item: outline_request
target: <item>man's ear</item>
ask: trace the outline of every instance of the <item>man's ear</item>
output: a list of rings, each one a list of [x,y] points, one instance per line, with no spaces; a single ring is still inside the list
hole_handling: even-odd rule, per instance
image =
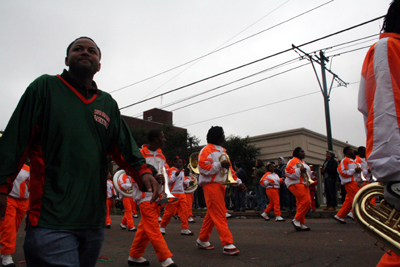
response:
[[[65,57],[65,65],[68,66],[69,66],[69,62],[68,57]]]

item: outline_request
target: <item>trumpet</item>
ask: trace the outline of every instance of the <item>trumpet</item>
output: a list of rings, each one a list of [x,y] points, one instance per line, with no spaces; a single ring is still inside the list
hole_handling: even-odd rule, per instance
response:
[[[186,193],[193,193],[198,187],[198,182],[197,177],[200,172],[199,173],[198,162],[198,152],[194,152],[196,153],[192,153],[189,158],[189,162],[188,166],[190,170],[189,179],[194,182],[194,184],[187,187],[184,191]]]
[[[306,187],[307,185],[308,187],[314,182],[309,175],[307,171],[306,173],[301,173],[301,176],[305,179],[306,183]],[[304,165],[300,162],[301,163],[297,163],[297,167],[299,168],[303,167],[304,169]]]
[[[161,199],[157,200],[156,202],[160,205],[162,205],[175,202],[179,199],[172,195],[169,189],[168,182],[168,175],[164,166],[162,168],[161,166],[161,162],[159,162],[159,166],[158,170],[159,170],[158,174],[162,174],[164,178],[164,182],[162,195]]]
[[[220,173],[220,177],[224,177],[225,175],[227,176],[225,180],[225,181],[222,182],[222,184],[227,185],[233,184],[237,184],[237,183],[234,179],[232,173],[231,168],[226,169],[222,167],[221,166]],[[220,162],[225,161],[229,161],[229,157],[228,155],[224,153],[219,158],[219,160]]]
[[[388,248],[398,255],[400,255],[400,214],[396,209],[392,207],[383,199],[378,206],[370,203],[371,199],[375,199],[377,197],[384,197],[384,186],[379,183],[371,183],[361,188],[354,197],[353,204],[353,212],[356,222],[369,234],[378,240],[375,245],[379,242],[383,243]]]

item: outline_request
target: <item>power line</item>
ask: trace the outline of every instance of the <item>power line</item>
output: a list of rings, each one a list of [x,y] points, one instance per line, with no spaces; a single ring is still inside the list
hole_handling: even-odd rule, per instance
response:
[[[301,65],[281,72],[267,77],[250,83],[221,93],[210,97],[205,99],[203,99],[194,103],[190,104],[171,110],[172,112],[189,106],[193,106],[194,105],[211,99],[228,93],[247,87],[266,80],[280,75],[291,71],[302,67],[308,65],[308,63]]]
[[[246,112],[264,107],[273,105],[289,101],[297,99],[311,95],[315,94],[320,93],[320,91],[316,91],[314,92],[313,92],[305,94],[290,98],[274,102],[259,106],[247,109],[240,111],[235,112],[220,116],[205,120],[181,126],[178,127],[186,128],[185,127],[201,123],[217,119]],[[352,82],[354,83],[349,83],[349,85],[352,84],[357,83],[359,82]],[[334,87],[336,88],[340,87],[338,86],[339,87]]]
[[[235,83],[260,74],[269,71],[297,62],[298,57],[284,62],[250,75],[246,76],[234,81],[230,82],[196,94],[177,100],[159,107],[160,109],[164,109],[171,106],[182,103],[183,102],[205,94]],[[329,47],[329,49],[363,40],[376,36],[376,34],[365,37],[356,39]],[[352,50],[343,52],[332,56],[327,56],[332,58],[333,57],[363,49],[370,47],[371,46],[367,46],[359,48]],[[202,102],[236,90],[238,89],[234,89],[229,91],[212,96],[206,99],[200,100],[199,102]],[[371,41],[370,40],[359,43],[330,51],[331,52],[367,42]],[[185,107],[192,106],[193,104],[189,104],[182,107],[170,111],[175,111]],[[132,116],[134,117],[138,117],[142,116],[142,113],[138,114]],[[315,51],[322,50],[319,49]],[[274,76],[270,76],[270,78]]]
[[[189,100],[194,98],[216,90],[238,82],[258,75],[272,70],[298,62],[298,58],[295,58],[282,63],[281,63],[263,70],[244,77],[238,79],[233,81],[210,89],[181,99],[175,101],[165,105],[159,107],[159,108],[164,109],[171,106],[182,103],[184,101]],[[139,117],[142,115],[141,113],[139,114],[134,115],[134,117]]]
[[[290,48],[285,50],[284,50],[268,56],[262,58],[245,64],[216,74],[188,84],[174,89],[158,95],[139,101],[121,108],[119,109],[121,110],[150,100],[161,96],[166,95],[171,93],[185,88],[196,84],[202,82],[219,76],[233,71],[241,68],[246,67],[259,62],[276,56],[290,51],[294,48]],[[353,29],[364,25],[372,22],[379,19],[383,18],[385,16],[381,16],[374,19],[355,25],[337,32],[324,36],[297,46],[298,47],[300,47],[308,45],[313,43],[333,36]]]
[[[287,1],[280,5],[276,8],[262,17],[232,37],[220,45],[212,51],[210,53],[214,52],[222,46],[230,41],[240,34],[242,33],[257,23],[263,19],[277,10],[284,5],[290,1],[291,0],[287,0]],[[152,91],[150,92],[145,96],[141,99],[145,98],[162,87],[169,82],[174,79],[181,74],[191,67],[199,62],[199,61],[204,58],[201,58],[195,62],[174,76]]]
[[[234,45],[241,42],[258,35],[281,25],[306,14],[334,1],[335,0],[330,0],[330,1],[302,13],[282,22],[277,24],[257,33],[244,38],[228,45],[199,57],[177,66],[149,77],[129,85],[120,88],[109,92],[110,94],[127,88],[132,86],[143,82],[161,75],[181,67],[190,63],[198,60],[215,53]]]

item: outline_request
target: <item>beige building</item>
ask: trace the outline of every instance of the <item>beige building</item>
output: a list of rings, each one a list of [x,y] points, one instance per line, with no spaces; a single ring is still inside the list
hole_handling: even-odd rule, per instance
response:
[[[328,145],[326,136],[309,130],[304,128],[300,128],[291,130],[256,136],[250,137],[249,136],[250,144],[260,149],[260,153],[257,159],[261,159],[265,164],[273,160],[277,165],[279,157],[284,157],[286,163],[292,155],[294,149],[299,146],[304,149],[306,156],[305,160],[308,165],[313,165],[317,171],[318,181],[319,181],[317,190],[319,199],[321,204],[326,203],[322,193],[323,193],[323,180],[320,171],[320,167],[324,162],[326,157],[326,153]],[[345,142],[333,139],[333,150],[338,160],[342,159],[344,157],[343,152],[343,147],[350,146],[354,149],[358,148]]]

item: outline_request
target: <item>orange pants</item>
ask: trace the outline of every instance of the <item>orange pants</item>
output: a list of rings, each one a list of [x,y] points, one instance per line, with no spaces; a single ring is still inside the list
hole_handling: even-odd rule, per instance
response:
[[[390,252],[390,255],[389,253],[385,253],[382,257],[378,264],[377,263],[377,267],[396,267],[400,266],[400,257],[396,254],[394,252]]]
[[[180,200],[177,201],[172,203],[168,203],[165,208],[163,217],[162,218],[162,222],[161,220],[160,225],[163,229],[167,226],[175,212],[177,210],[178,214],[180,218],[181,226],[182,229],[188,229],[188,221],[187,206],[187,202],[185,194],[173,194],[173,195]]]
[[[273,208],[275,216],[280,216],[281,214],[280,206],[279,189],[271,188],[267,189],[266,188],[266,193],[270,200],[270,202],[264,211],[267,215]]]
[[[309,187],[301,183],[297,184],[294,184],[289,187],[290,192],[295,196],[296,200],[296,205],[297,209],[295,217],[296,220],[303,224],[305,223],[305,216],[311,207],[311,200]]]
[[[136,202],[134,201],[133,200],[132,209],[132,215],[137,215],[137,210],[138,206]]]
[[[20,199],[14,198],[9,196],[7,200],[7,206],[4,221],[0,221],[0,244],[1,248],[0,250],[0,254],[9,255],[14,253],[15,251],[17,233],[20,227],[21,222],[24,217],[29,205],[29,199]]]
[[[158,222],[158,205],[155,201],[152,205],[149,201],[145,201],[140,204],[139,207],[141,215],[141,220],[138,226],[136,234],[131,247],[129,255],[133,258],[141,258],[149,242],[151,242],[154,249],[158,258],[159,262],[161,262],[173,256],[168,247],[160,231],[160,228]]]
[[[112,208],[113,204],[113,198],[111,197],[112,198],[107,198],[106,204],[107,206],[106,220],[105,223],[107,225],[111,225],[111,221],[110,212]]]
[[[233,244],[233,238],[231,233],[228,227],[226,215],[225,196],[225,186],[221,184],[217,183],[211,183],[203,186],[204,195],[207,207],[207,211],[203,221],[202,227],[198,238],[202,241],[208,242],[212,231],[214,226],[215,226],[218,232],[223,246]]]
[[[353,200],[355,196],[359,189],[357,182],[350,182],[344,185],[347,193],[346,196],[345,200],[340,210],[338,211],[337,216],[344,219],[347,214],[352,208],[352,206]]]
[[[193,217],[193,214],[192,210],[194,198],[194,194],[190,193],[188,194],[184,194],[186,195],[187,203],[187,209],[188,217]]]
[[[123,199],[124,211],[124,216],[121,222],[122,224],[127,225],[128,228],[130,229],[134,227],[134,223],[133,219],[132,214],[133,199],[130,197],[126,197]]]

